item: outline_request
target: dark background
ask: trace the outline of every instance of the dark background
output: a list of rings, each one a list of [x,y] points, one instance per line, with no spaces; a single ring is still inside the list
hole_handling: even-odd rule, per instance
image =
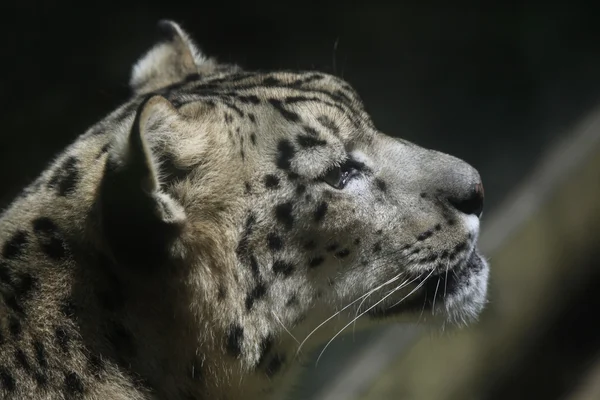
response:
[[[408,2],[346,1],[293,2],[275,1],[211,1],[150,3],[141,1],[105,2],[75,7],[63,2],[22,2],[2,12],[2,43],[0,163],[0,206],[5,206],[24,184],[35,178],[55,153],[127,98],[130,67],[157,39],[156,20],[167,17],[180,22],[206,53],[251,69],[317,69],[341,75],[358,89],[380,130],[462,157],[481,170],[486,188],[488,211],[531,167],[544,148],[594,105],[600,93],[600,25],[597,21],[599,8],[591,2],[547,2],[469,6],[436,6]]]
[[[25,184],[34,179],[57,152],[127,98],[130,66],[157,40],[156,22],[163,17],[179,21],[205,53],[249,69],[316,69],[342,76],[358,90],[381,131],[462,157],[481,171],[486,191],[487,211],[492,210],[536,164],[540,156],[600,101],[600,7],[592,2],[521,2],[470,6],[419,4],[422,2],[344,1],[294,2],[278,1],[242,2],[218,1],[204,2],[104,2],[77,7],[64,3],[34,1],[2,6],[2,39],[0,162],[0,208],[4,208]],[[316,387],[328,379],[328,373],[313,376]],[[334,347],[331,367],[335,369],[336,357],[343,351]]]

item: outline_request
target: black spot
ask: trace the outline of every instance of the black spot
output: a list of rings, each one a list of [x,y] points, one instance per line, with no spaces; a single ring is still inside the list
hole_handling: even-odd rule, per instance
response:
[[[314,268],[320,266],[324,261],[324,257],[316,257],[311,259],[310,258],[309,264],[308,264],[310,268]]]
[[[76,165],[78,161],[76,157],[70,156],[60,165],[51,178],[48,183],[48,187],[54,189],[58,190],[58,194],[61,196],[65,196],[73,193],[80,178],[79,175],[79,171]]]
[[[38,385],[39,386],[46,386],[48,382],[48,378],[45,374],[38,371],[37,371],[33,373],[34,377],[34,379]]]
[[[305,132],[310,136],[315,137],[319,136],[317,130],[309,126],[305,126],[304,129]]]
[[[6,392],[13,392],[15,389],[15,381],[13,377],[8,370],[4,367],[0,367],[0,382],[2,383],[2,387],[4,388]]]
[[[314,213],[314,218],[315,222],[320,222],[324,217],[327,212],[328,208],[328,203],[324,201],[319,204]]]
[[[307,135],[298,135],[297,138],[297,143],[303,148],[308,148],[320,146],[325,146],[327,145],[327,141],[322,139],[320,139]]]
[[[313,250],[317,248],[315,241],[311,240],[308,240],[303,246],[305,250]]]
[[[276,260],[278,261],[275,261],[272,268],[275,273],[281,275],[285,277],[289,277],[294,271],[295,267],[292,263],[280,260]]]
[[[241,96],[237,96],[237,99],[242,102],[244,103],[253,104],[255,105],[260,103],[260,99],[255,95],[243,95]]]
[[[265,176],[264,181],[265,187],[268,189],[273,189],[278,187],[280,182],[280,180],[277,176],[270,174],[269,174]]]
[[[285,357],[282,355],[276,354],[270,361],[266,368],[266,373],[269,377],[273,377],[277,372],[279,372],[285,361]]]
[[[266,86],[278,86],[282,84],[282,82],[278,79],[274,77],[270,76],[268,77],[267,77],[263,80],[262,84]]]
[[[45,217],[41,217],[36,219],[32,222],[33,228],[42,249],[42,250],[49,258],[57,260],[63,258],[65,255],[65,247],[64,242],[55,223],[49,218]]]
[[[224,116],[224,120],[226,124],[231,124],[229,123],[233,122],[233,116],[229,113],[225,113]]]
[[[28,273],[22,273],[17,281],[13,283],[14,291],[9,293],[5,292],[1,294],[6,304],[17,313],[24,315],[23,303],[28,299],[31,292],[37,284],[37,279],[35,279]]]
[[[30,373],[32,372],[32,368],[26,355],[21,349],[16,349],[14,355],[17,364],[27,372]]]
[[[250,113],[248,113],[248,117],[252,123],[256,123],[256,118],[254,114]],[[254,140],[253,143],[254,144],[255,144]]]
[[[274,340],[272,335],[267,335],[261,340],[260,347],[260,354],[259,359],[257,363],[257,367],[258,366],[262,365],[266,358],[273,345],[274,341]]]
[[[280,100],[276,99],[269,99],[269,103],[288,121],[293,122],[299,122],[300,120],[300,116],[296,113],[288,110],[284,107],[282,102]]]
[[[270,250],[274,252],[277,251],[281,250],[283,247],[283,239],[278,235],[276,233],[270,232],[267,236],[267,243]]]
[[[20,257],[24,250],[24,249],[28,242],[28,237],[26,232],[22,230],[19,230],[4,244],[2,254],[4,258],[9,259],[14,259]]]
[[[381,235],[383,232],[383,230],[381,229],[377,230],[376,233],[377,235]]]
[[[133,337],[130,331],[122,325],[118,323],[114,323],[110,330],[106,335],[107,340],[111,343],[116,353],[122,360],[126,360],[135,357],[136,353]]]
[[[295,181],[299,179],[300,177],[300,175],[296,173],[291,171],[287,171],[286,173],[287,177],[290,181]]]
[[[286,139],[283,139],[279,141],[277,148],[278,150],[276,161],[276,165],[280,168],[285,170],[289,170],[291,166],[291,161],[295,155],[295,150],[290,141]]]
[[[288,104],[300,103],[310,101],[314,98],[312,98],[304,96],[287,96],[284,100],[285,103]],[[291,86],[298,86],[298,87],[302,85],[302,81],[300,80],[301,81],[296,81],[291,84]]]
[[[251,255],[249,259],[249,260],[251,271],[253,275],[256,279],[258,279],[260,274],[259,269],[258,261],[254,255]]]
[[[250,237],[252,233],[256,222],[256,218],[253,214],[249,214],[246,220],[244,230],[241,238],[236,249],[236,253],[240,261],[245,264],[250,264],[253,274],[258,275],[258,265],[256,261],[249,248],[249,243]]]
[[[240,150],[240,156],[242,159],[242,161],[245,161],[245,154],[244,150]]]
[[[33,341],[33,346],[36,360],[39,366],[43,368],[47,368],[48,365],[46,351],[44,346],[42,342],[38,340]]]
[[[339,258],[343,258],[347,257],[350,253],[350,250],[348,249],[343,249],[341,250],[334,255]]]
[[[77,373],[73,372],[66,372],[64,382],[65,390],[70,394],[82,394],[84,391],[84,387],[83,382]]]
[[[21,315],[25,315],[25,311],[21,302],[15,295],[14,293],[2,293],[2,296],[4,301],[7,306],[17,313]]]
[[[0,262],[0,282],[1,282],[5,284],[12,284],[12,277],[11,277],[9,268],[8,268],[7,264],[3,263]]]
[[[409,253],[413,255],[414,255],[419,253],[420,251],[420,249],[418,248],[414,249]]]
[[[373,246],[373,252],[376,253],[380,252],[382,248],[381,244],[382,243],[378,242]]]
[[[186,76],[184,80],[186,82],[190,82],[195,81],[200,79],[200,74],[196,73],[192,73],[187,75]]]
[[[427,194],[423,192],[421,193],[420,194],[421,199],[422,198],[426,198],[427,196]]]
[[[227,292],[225,287],[223,284],[219,284],[217,294],[217,299],[220,301],[224,300],[226,298]]]
[[[436,224],[434,228],[436,231],[440,231],[441,229],[441,224],[437,223],[439,224]]]
[[[339,244],[335,243],[332,243],[332,244],[326,247],[326,251],[331,252],[335,251],[339,248]]]
[[[294,218],[292,212],[293,206],[291,202],[287,202],[279,204],[275,207],[275,216],[278,221],[283,224],[286,228],[291,229],[294,223]]]
[[[359,239],[358,237],[354,239],[353,244],[357,246],[360,244],[360,237]]]
[[[432,236],[434,232],[432,231],[434,230],[430,229],[418,235],[417,238],[418,241],[422,241],[427,239]]]
[[[378,188],[384,193],[387,191],[387,185],[385,181],[379,178],[375,179],[375,181]]]
[[[245,182],[244,184],[245,194],[250,194],[252,190],[252,187],[250,183],[249,182]]]
[[[243,341],[244,339],[244,332],[243,327],[235,323],[230,325],[229,330],[227,334],[227,338],[226,347],[229,354],[237,359],[241,354]]]
[[[27,272],[24,272],[19,275],[18,283],[15,286],[15,291],[16,295],[20,298],[26,298],[37,285],[37,279]]]
[[[294,306],[299,305],[299,300],[297,294],[292,294],[287,300],[285,304],[287,306],[285,307],[290,307]]]
[[[61,350],[66,353],[69,349],[69,346],[71,339],[70,335],[65,327],[60,326],[55,329],[55,338]]]
[[[250,311],[256,300],[260,300],[261,298],[265,296],[267,289],[263,282],[257,284],[257,285],[251,292],[247,294],[245,302],[246,310]]]
[[[9,331],[13,338],[17,340],[20,339],[22,332],[22,327],[21,323],[19,319],[12,315],[8,317],[8,323]]]
[[[306,185],[305,185],[301,183],[296,186],[296,194],[298,195],[302,195],[306,190]]]
[[[322,116],[317,117],[317,121],[323,126],[331,131],[332,133],[337,134],[339,133],[339,129],[337,125],[328,117],[324,115],[320,115]]]
[[[324,190],[322,194],[325,199],[330,200],[334,199],[335,196],[334,196],[333,192],[329,190]]]
[[[457,244],[454,249],[454,252],[458,253],[459,252],[465,250],[467,246],[466,242],[462,242],[458,244]]]
[[[445,259],[448,258],[449,254],[448,250],[444,250],[441,254],[440,257],[441,259]]]
[[[255,133],[251,133],[250,136],[251,143],[254,145],[256,145],[256,135]]]

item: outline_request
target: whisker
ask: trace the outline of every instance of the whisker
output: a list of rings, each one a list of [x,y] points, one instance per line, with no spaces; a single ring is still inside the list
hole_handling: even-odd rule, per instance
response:
[[[423,316],[425,307],[427,303],[427,295],[428,293],[426,289],[424,299],[420,314],[418,319],[416,325],[419,325]]]
[[[300,343],[297,339],[285,326],[281,321],[275,312],[276,311],[272,311],[272,313],[274,317],[277,321],[289,335],[293,338],[296,343],[300,344]]]
[[[399,304],[403,301],[410,296],[425,284],[426,282],[431,276],[435,270],[436,269],[433,269],[421,283],[418,284],[409,294],[404,297],[399,301],[387,309],[392,308]]]
[[[435,313],[435,308],[436,298],[438,291],[440,283],[440,281],[441,277],[438,277],[438,279],[435,292],[434,295],[432,307],[432,315],[436,314]]]
[[[318,357],[316,361],[315,365],[317,365],[321,357],[330,344],[349,326],[357,319],[361,317],[368,312],[378,305],[394,293],[409,284],[419,279],[421,277],[419,275],[411,281],[401,285],[393,290],[377,302],[347,324],[330,339],[321,352]]]
[[[398,279],[399,279],[400,276],[404,274],[404,272],[401,273],[397,275],[393,278],[389,280],[385,283],[372,290],[369,294],[371,294],[375,291],[378,290],[383,287],[390,283],[392,283]],[[355,316],[359,314],[360,310],[360,309],[368,297],[365,297],[358,306]]]
[[[355,314],[354,322],[356,322],[358,314],[360,313],[360,310],[362,306],[369,296],[374,293],[374,292],[395,281],[400,278],[400,276],[404,274],[404,271],[393,278],[389,280],[385,283],[379,286],[370,292],[368,296],[363,299],[359,305]],[[353,334],[355,331],[355,325],[354,324],[353,329]],[[406,281],[400,284],[402,286]]]
[[[325,320],[310,332],[300,344],[295,355],[295,357],[297,357],[302,348],[305,343],[317,330],[328,322],[335,317],[358,301],[365,297],[369,295],[369,291],[367,293],[359,297],[348,304]]]
[[[445,271],[444,294],[444,300],[446,297],[447,291],[448,273],[450,261],[448,260],[447,259]]]

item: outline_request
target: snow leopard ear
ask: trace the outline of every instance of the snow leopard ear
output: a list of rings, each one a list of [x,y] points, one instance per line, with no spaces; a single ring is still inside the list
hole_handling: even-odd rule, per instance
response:
[[[140,266],[144,268],[163,263],[170,256],[170,251],[186,220],[185,210],[174,198],[162,190],[159,178],[159,165],[149,143],[150,137],[163,131],[175,129],[182,124],[183,118],[167,99],[157,95],[146,98],[138,108],[131,130],[117,135],[108,151],[108,156],[99,191],[98,205],[103,237],[115,260],[132,267]]]
[[[199,69],[204,64],[213,62],[200,52],[195,44],[177,23],[169,20],[160,20],[158,25],[163,38],[134,65],[130,81],[130,86],[136,94],[143,94],[152,92],[162,88],[197,76]]]

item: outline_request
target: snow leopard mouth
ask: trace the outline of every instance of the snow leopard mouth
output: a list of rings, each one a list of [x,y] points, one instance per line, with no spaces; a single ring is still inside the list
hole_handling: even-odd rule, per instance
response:
[[[434,314],[441,313],[449,314],[455,312],[461,312],[461,308],[469,309],[469,313],[473,312],[483,300],[487,287],[488,264],[475,249],[464,262],[457,267],[447,270],[433,270],[427,273],[414,277],[410,294],[403,297],[402,301],[389,304],[382,305],[370,311],[369,315],[373,318],[386,318],[404,314],[418,313],[422,315],[424,311],[429,311]]]

